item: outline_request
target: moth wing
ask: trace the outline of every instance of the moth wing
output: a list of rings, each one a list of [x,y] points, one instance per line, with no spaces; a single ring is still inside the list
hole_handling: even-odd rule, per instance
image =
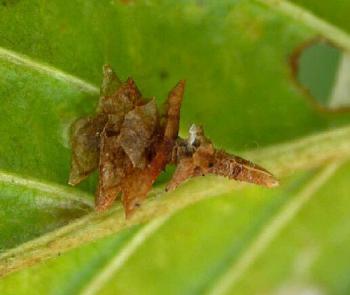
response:
[[[107,114],[114,114],[119,116],[122,118],[137,105],[144,104],[141,94],[136,85],[133,79],[129,78],[128,80],[120,84],[115,85],[104,92],[102,92],[106,94],[100,96],[98,111]]]
[[[132,166],[131,162],[120,145],[118,137],[118,126],[109,121],[106,125],[101,135],[101,140],[99,168],[99,183],[95,201],[96,208],[99,212],[110,207],[121,191],[121,183],[123,179]]]
[[[158,121],[157,106],[154,99],[153,99],[146,104],[141,106],[137,106],[132,110],[126,114],[121,130],[119,138],[120,144],[132,162],[134,167],[141,168],[141,169],[145,167],[147,161],[146,152],[152,142],[152,138],[157,127]]]
[[[191,157],[187,157],[189,158],[184,158],[180,160],[172,177],[168,184],[167,183],[166,191],[171,191],[175,189],[181,184],[191,178],[197,175],[195,170],[196,168]]]
[[[103,78],[100,90],[100,96],[103,97],[110,96],[114,94],[120,87],[122,83],[119,78],[113,70],[109,64],[103,66]]]
[[[72,152],[71,169],[69,179],[69,184],[74,185],[78,184],[97,168],[99,160],[99,145],[100,135],[106,123],[106,118],[100,115],[95,117],[89,117],[80,119],[75,122],[72,127],[71,141],[72,147]]]
[[[181,80],[170,92],[167,99],[165,112],[162,124],[156,132],[159,136],[161,140],[155,145],[155,155],[149,164],[143,169],[139,169],[135,168],[133,172],[123,181],[123,203],[126,216],[130,216],[134,209],[140,205],[142,201],[146,198],[147,194],[151,189],[154,182],[170,160],[173,147],[178,136],[180,113],[180,109],[183,97],[185,82]]]

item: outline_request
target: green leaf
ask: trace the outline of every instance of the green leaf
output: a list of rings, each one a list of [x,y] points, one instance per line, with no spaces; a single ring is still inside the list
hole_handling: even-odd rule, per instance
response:
[[[347,218],[350,208],[347,198],[349,165],[343,164],[350,156],[350,116],[348,112],[332,112],[318,108],[295,82],[290,59],[295,51],[319,35],[339,48],[343,54],[350,50],[350,38],[342,18],[347,12],[334,10],[325,5],[306,4],[317,14],[285,1],[260,0],[242,1],[122,1],[48,1],[5,0],[0,3],[0,136],[1,140],[0,151],[0,275],[6,276],[0,283],[0,294],[28,294],[28,286],[36,286],[32,293],[45,294],[204,294],[252,294],[286,292],[300,293],[306,290],[315,290],[320,293],[344,294],[349,291],[348,279],[349,233]],[[96,175],[77,188],[67,187],[70,158],[69,132],[72,122],[77,118],[94,112],[104,63],[111,63],[121,77],[133,76],[145,96],[155,95],[159,104],[163,101],[168,90],[182,77],[188,81],[182,114],[181,133],[185,134],[191,122],[202,124],[210,138],[220,147],[258,162],[282,179],[280,188],[272,190],[233,182],[213,176],[193,179],[171,193],[164,193],[162,183],[155,187],[148,199],[132,218],[125,220],[120,203],[105,213],[94,213],[92,200],[96,182]],[[348,72],[338,71],[333,88]],[[319,18],[330,11],[325,20]]]
[[[310,10],[316,15],[332,24],[337,26],[348,32],[350,31],[350,25],[348,21],[346,11],[349,11],[350,7],[350,1],[343,1],[339,0],[332,3],[328,1],[324,1],[310,0],[306,1],[300,0],[291,1]]]

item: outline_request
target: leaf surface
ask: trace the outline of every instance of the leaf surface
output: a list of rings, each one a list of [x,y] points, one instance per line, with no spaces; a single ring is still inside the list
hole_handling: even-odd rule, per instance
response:
[[[0,140],[0,232],[0,274],[18,271],[0,280],[0,294],[24,294],[34,285],[38,294],[165,294],[199,294],[206,293],[253,294],[312,289],[337,294],[347,293],[349,268],[346,261],[349,246],[346,217],[350,210],[346,196],[349,166],[343,163],[350,155],[350,116],[348,112],[330,113],[319,109],[296,84],[292,75],[290,57],[296,48],[320,35],[346,51],[350,51],[350,40],[343,10],[327,9],[325,5],[305,4],[311,11],[284,1],[190,1],[174,3],[170,1],[68,1],[14,1],[4,0],[0,9]],[[122,77],[132,76],[146,96],[155,95],[158,103],[164,101],[167,92],[178,79],[185,78],[187,82],[180,132],[184,135],[192,122],[204,125],[208,135],[217,146],[257,161],[282,179],[282,187],[272,190],[244,185],[213,177],[193,179],[172,193],[164,194],[162,184],[153,191],[149,199],[132,219],[125,221],[120,204],[102,215],[92,212],[92,195],[95,191],[96,175],[77,188],[67,187],[70,158],[69,132],[71,124],[78,118],[95,112],[103,63],[110,63]],[[41,264],[33,265],[48,258],[54,258]],[[303,254],[308,260],[302,266]],[[342,255],[335,253],[338,246]]]

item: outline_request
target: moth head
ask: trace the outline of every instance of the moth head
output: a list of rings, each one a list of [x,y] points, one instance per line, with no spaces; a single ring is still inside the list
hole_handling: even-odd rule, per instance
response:
[[[199,125],[192,124],[189,130],[188,145],[193,147],[197,147],[200,146],[202,139],[204,136],[204,132],[202,126],[197,126]]]

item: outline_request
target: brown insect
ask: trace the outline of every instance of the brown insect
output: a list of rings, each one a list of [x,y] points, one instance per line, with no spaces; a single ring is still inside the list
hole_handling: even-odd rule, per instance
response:
[[[181,103],[183,98],[185,83],[182,79],[169,94],[163,112],[159,112],[154,99],[146,99],[142,96],[135,83],[131,78],[122,83],[108,64],[103,67],[103,79],[99,103],[96,115],[77,120],[72,127],[72,163],[69,184],[76,185],[96,169],[99,168],[99,182],[95,200],[97,210],[102,211],[110,207],[118,196],[122,197],[126,216],[130,215],[141,203],[146,197],[156,179],[169,163],[177,165],[175,172],[166,189],[173,190],[181,183],[192,177],[210,174],[220,175],[233,179],[271,187],[278,185],[278,181],[266,170],[251,162],[220,150],[216,150],[210,140],[205,136],[202,128],[194,125],[190,127],[188,139],[183,139],[178,136]]]

